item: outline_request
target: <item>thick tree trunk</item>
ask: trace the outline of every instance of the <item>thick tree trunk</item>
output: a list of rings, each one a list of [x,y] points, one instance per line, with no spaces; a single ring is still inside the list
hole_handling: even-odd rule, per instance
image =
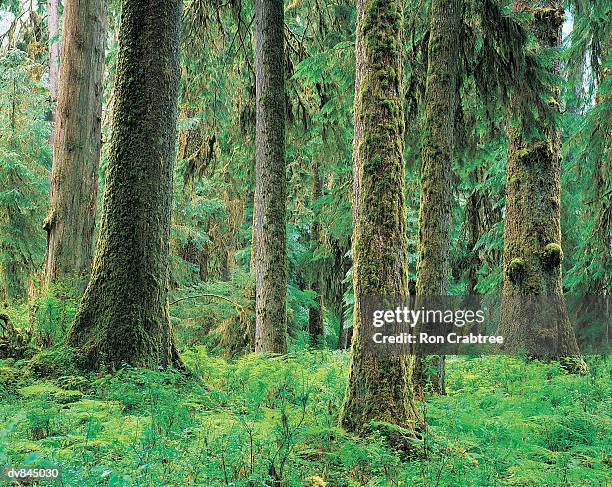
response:
[[[285,120],[284,61],[284,8],[282,0],[255,0],[256,20],[256,184],[255,227],[256,322],[255,352],[266,352],[285,353],[287,349],[287,329],[286,312],[287,290],[286,217]]]
[[[180,28],[182,0],[123,0],[122,7],[113,124],[102,219],[92,276],[67,339],[68,344],[75,348],[82,366],[93,369],[102,365],[119,366],[123,363],[145,367],[180,365],[169,319],[167,296],[169,239],[175,153],[179,67]]]
[[[425,114],[422,153],[422,164],[416,288],[417,301],[419,296],[446,296],[448,292],[450,235],[452,219],[451,211],[452,195],[451,183],[454,148],[454,125],[458,99],[459,30],[461,19],[461,3],[457,0],[433,0],[431,9],[430,36],[428,50],[428,62],[425,101]],[[444,357],[438,357],[429,369],[435,369],[437,373],[425,374],[420,355],[416,361],[418,374],[415,378],[421,388],[430,382],[435,392],[444,393]]]
[[[380,357],[366,352],[361,331],[366,318],[360,302],[366,295],[393,296],[408,296],[405,188],[403,152],[404,116],[401,84],[402,78],[401,61],[402,3],[397,0],[357,0],[357,93],[355,107],[356,126],[355,141],[355,189],[353,243],[353,280],[355,300],[352,348],[353,356],[345,402],[341,414],[341,423],[347,430],[362,433],[372,421],[393,423],[414,431],[416,427],[417,414],[413,400],[411,357],[401,356]]]
[[[49,283],[68,276],[81,277],[89,273],[93,255],[99,163],[101,143],[101,119],[105,54],[106,16],[106,0],[88,0],[84,1],[68,0],[65,4],[61,51],[62,63],[60,68],[59,95],[56,118],[54,156],[51,179],[50,208],[44,227],[47,232],[47,247],[45,263],[45,281]]]
[[[504,238],[504,269],[502,319],[499,332],[504,336],[506,349],[539,357],[564,356],[578,356],[580,352],[563,300],[561,268],[562,260],[560,220],[560,141],[558,127],[552,117],[541,116],[537,118],[528,115],[528,110],[533,108],[523,91],[518,90],[511,101],[511,120],[508,125],[509,149],[506,172],[506,208]],[[559,0],[548,0],[543,7],[533,7],[531,2],[515,0],[512,8],[518,11],[529,11],[535,16],[531,27],[539,43],[545,47],[558,47],[560,42],[563,11]],[[559,94],[557,88],[550,109],[558,110]],[[541,304],[554,308],[553,319],[550,308],[543,314]],[[551,69],[552,74],[559,72],[558,60]],[[534,308],[533,299],[538,296],[540,308]]]

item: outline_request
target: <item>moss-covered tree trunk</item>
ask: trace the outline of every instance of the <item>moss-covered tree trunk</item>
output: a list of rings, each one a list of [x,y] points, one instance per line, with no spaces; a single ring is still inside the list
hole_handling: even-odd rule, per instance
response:
[[[179,362],[169,318],[167,298],[169,236],[175,154],[179,65],[180,28],[182,0],[123,0],[116,79],[112,134],[100,232],[91,278],[67,339],[68,344],[74,347],[82,366],[93,369],[102,365],[119,366],[124,362],[141,367],[170,366]]]
[[[505,345],[509,351],[516,351],[539,357],[554,356],[579,356],[579,350],[563,299],[561,267],[562,263],[560,220],[560,140],[558,126],[553,116],[545,116],[543,107],[537,108],[527,96],[528,90],[517,90],[512,99],[508,133],[509,145],[506,173],[506,207],[504,237],[504,265],[502,318],[499,331],[505,338]],[[549,0],[542,6],[523,0],[514,0],[512,9],[533,15],[531,27],[539,44],[546,48],[559,47],[564,10],[558,0]],[[548,111],[559,111],[559,90],[553,86]],[[558,74],[560,62],[556,61],[550,68],[551,74]],[[539,307],[534,307],[533,297],[539,297]],[[539,109],[539,117],[534,117],[529,113]],[[542,304],[547,304],[547,312],[543,313]]]
[[[346,285],[345,278],[351,266],[351,259],[347,256],[348,250],[348,242],[345,243],[332,238],[329,241],[332,257],[328,272],[325,273],[324,286],[325,303],[329,311],[331,320],[337,321],[339,326],[336,347],[341,350],[347,349],[350,342],[349,338],[350,328],[344,328],[346,313],[344,298]]]
[[[323,321],[323,305],[322,288],[321,284],[322,278],[320,269],[315,257],[310,270],[311,274],[311,290],[316,293],[316,298],[317,307],[313,307],[309,308],[308,330],[311,340],[312,345],[316,346],[321,344],[324,332]],[[314,214],[310,229],[310,243],[313,257],[317,254],[317,249],[320,244],[321,238],[321,225],[318,215]],[[323,182],[320,172],[320,164],[317,159],[314,163],[313,174],[313,185],[312,198],[313,204],[321,197]]]
[[[493,197],[483,186],[486,180],[486,168],[480,167],[470,176],[475,187],[469,196],[465,204],[464,220],[462,225],[465,241],[465,251],[467,256],[461,265],[466,281],[466,295],[473,295],[480,294],[477,289],[479,281],[479,270],[484,266],[490,269],[498,265],[501,260],[501,252],[495,250],[486,252],[476,247],[481,237],[491,230],[494,224],[502,219],[500,208],[495,207]]]
[[[422,152],[422,163],[416,288],[417,300],[419,296],[446,296],[448,292],[450,235],[452,219],[451,209],[452,199],[452,164],[454,153],[454,130],[455,116],[459,99],[459,33],[461,18],[461,3],[457,0],[432,0],[429,40]],[[435,391],[444,393],[444,357],[436,357],[428,369],[437,370],[436,374],[425,374],[420,355],[417,359],[418,382],[421,387],[430,382]]]
[[[282,0],[255,0],[256,58],[256,144],[255,243],[256,309],[256,323],[255,352],[285,353],[287,349],[287,329],[286,312],[287,290],[286,211],[285,122],[284,57],[284,6]]]
[[[62,34],[61,57],[62,61],[59,73],[58,98],[54,143],[54,156],[51,178],[50,207],[44,226],[47,233],[47,245],[45,263],[45,282],[49,283],[68,276],[81,277],[89,273],[93,256],[98,179],[98,171],[101,143],[101,120],[105,55],[106,15],[106,0],[86,0],[82,1],[69,1],[65,3]],[[50,28],[52,16],[50,11]],[[56,69],[52,64],[50,70]]]
[[[341,414],[341,425],[348,430],[359,433],[364,432],[372,421],[390,423],[414,430],[417,416],[413,399],[411,358],[404,356],[378,356],[366,352],[362,328],[367,318],[360,304],[361,299],[368,295],[391,296],[408,296],[405,185],[403,153],[404,113],[402,98],[401,40],[402,24],[402,2],[395,0],[358,0],[356,63],[357,75],[355,107],[355,187],[353,243],[353,280],[355,299],[351,368],[345,401]]]

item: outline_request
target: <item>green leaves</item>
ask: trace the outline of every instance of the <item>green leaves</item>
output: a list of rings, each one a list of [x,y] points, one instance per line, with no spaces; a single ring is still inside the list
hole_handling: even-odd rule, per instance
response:
[[[44,253],[44,233],[41,228],[47,204],[48,174],[51,163],[51,152],[48,144],[49,124],[45,119],[50,108],[45,91],[37,74],[41,67],[23,52],[13,50],[0,55],[0,130],[4,135],[0,141],[0,296],[10,299],[20,299],[25,297],[26,280],[41,266]]]

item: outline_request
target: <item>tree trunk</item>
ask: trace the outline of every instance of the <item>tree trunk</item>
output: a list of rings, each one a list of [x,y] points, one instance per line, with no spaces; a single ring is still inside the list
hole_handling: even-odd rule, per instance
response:
[[[287,349],[287,331],[286,310],[287,288],[286,221],[285,117],[284,64],[284,8],[282,0],[255,0],[256,46],[256,181],[255,228],[256,322],[255,352],[285,353]]]
[[[416,427],[417,414],[413,400],[412,377],[412,359],[405,356],[379,356],[366,353],[361,330],[366,319],[360,301],[366,295],[393,296],[408,296],[405,188],[403,152],[404,114],[401,83],[402,79],[401,61],[402,3],[397,0],[357,0],[357,13],[355,135],[355,167],[354,192],[355,198],[353,212],[355,223],[353,231],[353,281],[355,300],[352,351],[353,356],[345,402],[341,414],[341,425],[349,431],[364,433],[371,421],[392,423],[414,431]]]
[[[182,0],[123,0],[122,9],[113,116],[113,132],[110,149],[102,221],[91,278],[66,341],[74,347],[83,367],[118,366],[125,362],[134,366],[149,367],[180,365],[169,317],[167,300],[169,239],[175,154],[179,68],[180,29]]]
[[[59,46],[56,39],[58,32],[58,0],[47,0],[48,38],[49,36],[49,88],[53,102],[56,102],[58,95],[58,90]]]
[[[323,309],[322,288],[321,284],[322,276],[317,263],[313,262],[311,269],[311,290],[316,292],[317,308],[309,308],[308,332],[310,336],[312,345],[317,346],[322,344],[324,332],[323,321]],[[320,243],[321,235],[321,225],[318,215],[314,215],[311,225],[311,232],[310,239],[312,258],[315,262],[314,256]],[[318,160],[314,161],[313,176],[313,189],[312,198],[313,204],[321,197],[323,181],[320,175],[320,165]]]
[[[347,257],[348,248],[340,241],[332,239],[330,243],[333,260],[326,275],[325,284],[325,302],[331,314],[339,323],[339,327],[337,341],[337,348],[341,350],[347,349],[349,344],[349,333],[350,329],[344,327],[345,319],[345,308],[344,304],[345,284],[345,278],[351,266],[350,258]]]
[[[461,266],[465,273],[467,295],[481,294],[476,290],[480,280],[478,273],[483,265],[490,269],[498,265],[501,259],[501,252],[494,251],[485,253],[482,249],[475,249],[481,237],[491,230],[494,224],[501,220],[501,210],[495,207],[493,199],[489,191],[482,188],[486,180],[486,168],[478,167],[471,176],[475,188],[466,200],[463,225],[463,232],[465,236],[465,251],[468,255]]]
[[[62,57],[58,92],[59,96],[56,118],[54,157],[51,179],[50,208],[44,227],[47,232],[47,246],[45,264],[45,281],[49,283],[68,276],[81,277],[89,273],[93,256],[99,162],[101,145],[101,119],[105,54],[106,16],[106,2],[102,0],[75,1],[70,0],[65,3],[61,51]]]
[[[508,126],[509,148],[506,172],[506,207],[504,237],[504,270],[502,315],[499,332],[504,336],[506,349],[538,357],[551,357],[579,356],[579,350],[563,299],[561,267],[562,259],[560,221],[560,141],[558,125],[551,116],[546,117],[540,107],[540,117],[530,116],[530,110],[534,109],[533,102],[526,98],[525,90],[518,90],[511,100],[510,122]],[[513,10],[528,11],[534,15],[531,27],[539,43],[545,47],[559,47],[564,10],[558,0],[548,0],[545,6],[537,8],[524,0],[513,0]],[[556,86],[549,110],[559,111],[559,92]],[[555,308],[554,319],[550,319],[550,310],[547,311],[547,319],[542,319],[542,304],[549,304]],[[540,308],[534,308],[533,299],[537,296],[550,302],[539,301]],[[558,76],[559,62],[555,61],[550,73]]]
[[[461,3],[457,0],[433,0],[431,9],[430,36],[428,48],[428,62],[426,86],[424,131],[422,151],[422,164],[416,288],[417,301],[419,296],[446,296],[448,292],[449,266],[449,248],[452,217],[451,211],[452,195],[451,181],[454,150],[454,124],[458,101],[459,30],[461,19]],[[444,393],[444,357],[436,358],[431,368],[437,372],[426,375],[420,356],[416,358],[418,375],[415,379],[422,388],[430,382],[435,392]]]

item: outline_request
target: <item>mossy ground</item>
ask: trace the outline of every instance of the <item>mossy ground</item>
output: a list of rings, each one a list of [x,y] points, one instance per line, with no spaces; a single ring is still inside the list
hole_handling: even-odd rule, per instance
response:
[[[323,481],[327,486],[398,485],[480,486],[498,485],[545,486],[605,485],[610,465],[610,363],[602,358],[589,360],[589,376],[568,375],[558,364],[544,364],[506,357],[452,358],[448,364],[448,395],[429,397],[422,410],[430,425],[421,439],[416,440],[410,458],[392,451],[376,427],[371,436],[360,439],[337,428],[337,417],[346,384],[348,354],[341,352],[298,353],[283,359],[249,356],[230,362],[210,356],[201,349],[183,354],[192,374],[188,377],[177,373],[124,369],[113,374],[41,379],[26,364],[7,360],[0,363],[0,465],[56,465],[61,467],[64,485],[167,486],[265,485],[273,475],[292,487]]]

